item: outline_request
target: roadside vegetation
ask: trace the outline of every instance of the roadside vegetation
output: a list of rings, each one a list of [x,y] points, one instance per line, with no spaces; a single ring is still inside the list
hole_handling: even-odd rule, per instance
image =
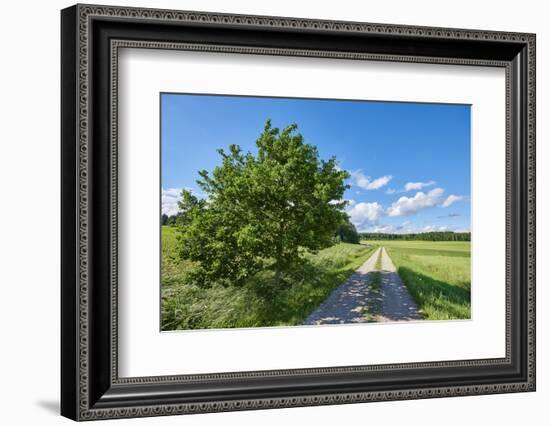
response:
[[[377,259],[375,265],[375,269],[373,272],[373,276],[371,282],[371,287],[376,290],[380,290],[381,281],[382,255],[382,251],[381,249],[378,253]]]
[[[177,228],[169,226],[162,226],[162,330],[280,326],[299,325],[337,287],[349,277],[374,251],[375,247],[362,244],[338,243],[315,254],[307,253],[302,254],[304,262],[292,272],[292,285],[286,286],[273,294],[273,298],[267,299],[257,292],[257,285],[261,283],[274,284],[277,278],[275,272],[268,269],[250,278],[241,286],[214,286],[206,288],[189,283],[186,279],[186,273],[194,268],[192,262],[179,259],[177,248]]]
[[[469,241],[422,241],[400,240],[384,240],[382,241],[368,241],[367,244],[384,246],[396,267],[399,274],[412,296],[418,304],[427,320],[469,319],[471,315],[471,277],[470,268],[471,262]]]
[[[382,259],[382,250],[379,250],[377,258],[375,264],[374,269],[371,273],[368,304],[367,305],[364,312],[368,322],[376,322],[376,315],[380,313],[382,302],[381,282]],[[379,247],[374,246],[378,249]]]

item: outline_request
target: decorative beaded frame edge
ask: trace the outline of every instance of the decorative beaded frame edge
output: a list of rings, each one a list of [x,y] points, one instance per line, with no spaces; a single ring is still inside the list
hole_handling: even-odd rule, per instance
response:
[[[78,85],[78,137],[77,160],[78,192],[77,244],[78,248],[77,316],[78,320],[77,420],[149,416],[333,404],[374,401],[426,398],[526,391],[535,390],[535,38],[533,34],[438,28],[287,18],[118,7],[78,5]],[[499,40],[527,44],[528,66],[527,84],[528,100],[527,132],[528,136],[528,220],[529,243],[527,250],[528,281],[527,285],[528,329],[527,355],[528,380],[524,382],[474,386],[457,386],[373,392],[338,393],[297,397],[279,397],[186,404],[180,403],[128,408],[91,408],[88,385],[89,370],[88,365],[89,344],[88,325],[88,270],[89,266],[88,241],[89,196],[88,189],[88,142],[89,84],[88,80],[89,24],[92,17],[117,17],[150,21],[200,22],[205,23],[273,28],[298,28],[306,30],[393,34],[405,34],[418,37],[478,40]],[[121,47],[199,50],[278,55],[318,56],[335,58],[458,64],[469,65],[505,66],[508,88],[510,71],[502,62],[441,58],[419,58],[403,56],[334,53],[280,49],[163,43],[125,40],[113,40],[111,46],[112,57],[111,82],[113,123],[116,118],[117,108],[116,90],[117,50]],[[329,367],[321,369],[285,370],[193,376],[170,376],[123,379],[118,378],[116,350],[113,350],[111,377],[112,383],[152,383],[254,376],[289,375],[350,371],[363,371],[400,368],[490,364],[504,360],[474,360],[439,363],[403,364],[357,367]],[[113,349],[117,346],[116,308],[116,234],[116,208],[113,209],[111,252],[112,260],[112,293],[111,308]],[[116,181],[116,125],[111,128],[113,166],[111,170],[112,191],[111,202],[116,207],[117,194]],[[509,360],[510,316],[507,303],[507,348],[505,361]],[[509,151],[507,147],[507,208],[511,203],[509,193]],[[510,249],[507,237],[507,282],[509,274],[508,256]],[[507,92],[507,126],[510,107],[510,98]],[[507,301],[511,297],[507,284]],[[507,211],[507,229],[510,221]],[[506,130],[508,140],[511,130]]]

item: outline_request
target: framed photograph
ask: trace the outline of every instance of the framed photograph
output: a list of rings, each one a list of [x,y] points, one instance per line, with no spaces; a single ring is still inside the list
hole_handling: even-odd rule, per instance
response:
[[[535,391],[535,34],[84,5],[77,5],[61,11],[62,85],[62,370],[61,413],[69,419],[84,420]]]

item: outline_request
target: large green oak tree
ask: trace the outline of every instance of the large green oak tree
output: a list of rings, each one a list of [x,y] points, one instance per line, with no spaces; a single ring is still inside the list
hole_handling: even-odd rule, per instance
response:
[[[275,273],[275,282],[282,280],[286,272],[299,262],[304,250],[315,251],[332,245],[337,230],[345,216],[343,196],[347,186],[345,181],[350,175],[338,167],[334,157],[327,160],[322,160],[316,147],[305,142],[303,136],[297,132],[297,125],[293,124],[281,130],[273,127],[269,119],[256,142],[257,153],[243,152],[238,145],[230,145],[227,152],[220,148],[221,164],[210,173],[204,170],[199,172],[200,178],[197,183],[206,196],[200,199],[187,190],[182,190],[178,223],[179,231],[179,252],[182,257],[197,262],[188,278],[195,284],[209,286],[214,284],[229,285],[243,285],[248,278],[264,269],[272,269]]]

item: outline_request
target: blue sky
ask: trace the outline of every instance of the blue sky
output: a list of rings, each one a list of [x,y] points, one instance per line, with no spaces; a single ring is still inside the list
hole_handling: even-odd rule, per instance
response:
[[[340,166],[351,173],[345,197],[350,202],[346,210],[359,231],[386,232],[417,232],[437,230],[470,231],[470,105],[459,105],[247,97],[174,94],[161,94],[162,194],[162,211],[173,215],[177,208],[178,194],[181,188],[190,189],[201,196],[196,180],[200,169],[211,170],[221,162],[217,148],[226,148],[231,144],[239,144],[243,150],[256,151],[255,142],[267,118],[271,118],[273,126],[282,127],[295,122],[307,143],[316,145],[322,158],[337,157]]]

